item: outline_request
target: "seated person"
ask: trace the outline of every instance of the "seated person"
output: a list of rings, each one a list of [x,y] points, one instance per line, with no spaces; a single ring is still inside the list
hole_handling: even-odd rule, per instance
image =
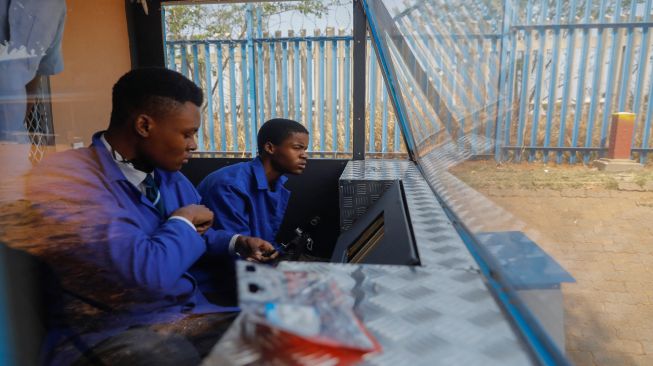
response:
[[[298,122],[286,119],[271,119],[262,125],[257,135],[258,157],[250,161],[225,167],[208,175],[197,187],[202,197],[202,203],[211,209],[219,218],[213,222],[213,228],[221,230],[259,237],[274,244],[275,237],[283,219],[290,193],[283,185],[287,179],[283,174],[301,174],[306,167],[309,136],[305,127]]]
[[[197,364],[217,340],[233,316],[224,314],[238,308],[224,308],[209,302],[199,290],[198,282],[190,273],[191,268],[199,259],[228,257],[234,253],[254,261],[265,261],[275,256],[264,257],[274,249],[269,242],[241,234],[234,239],[234,231],[212,230],[213,213],[200,203],[200,197],[191,183],[178,171],[197,147],[195,136],[200,125],[200,109],[203,99],[202,90],[181,74],[167,69],[149,68],[132,70],[119,79],[113,89],[111,121],[107,130],[94,134],[91,147],[54,154],[33,169],[27,179],[27,197],[31,201],[29,219],[22,220],[24,227],[13,226],[14,233],[2,238],[11,245],[25,250],[49,264],[61,287],[52,315],[49,337],[50,353],[44,357],[44,363],[67,364],[76,360],[77,364],[151,364],[180,365]]]

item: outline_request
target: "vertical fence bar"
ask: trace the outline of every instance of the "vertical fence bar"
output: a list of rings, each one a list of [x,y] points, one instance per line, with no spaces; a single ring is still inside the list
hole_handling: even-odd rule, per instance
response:
[[[259,119],[257,111],[256,79],[253,34],[253,5],[250,3],[247,8],[247,41],[248,57],[249,91],[251,114],[250,139],[252,156],[255,156],[257,151],[256,136],[258,128],[257,127]]]
[[[633,111],[636,115],[634,125],[634,131],[631,146],[635,146],[635,137],[637,133],[637,124],[641,114],[640,110],[642,99],[641,91],[644,87],[643,83],[645,78],[648,61],[647,56],[649,49],[649,32],[650,26],[644,25],[642,28],[642,34],[640,46],[640,51],[638,63],[638,73],[636,79],[637,81],[635,91]],[[643,21],[647,24],[650,20],[651,5],[653,1],[647,0],[644,12],[644,17]],[[649,82],[653,83],[653,79]]]
[[[294,71],[293,75],[294,89],[294,102],[295,120],[301,122],[301,109],[300,96],[301,98],[300,80],[301,76],[300,71],[300,60],[299,41],[295,40],[293,46],[293,55]]]
[[[370,110],[368,126],[369,134],[369,141],[368,152],[376,152],[375,143],[376,105],[376,73],[377,67],[376,56],[375,52],[371,49],[370,55],[369,68],[370,72],[369,77],[369,96]]]
[[[552,121],[556,103],[557,81],[557,71],[559,60],[560,36],[560,28],[556,27],[554,31],[554,37],[552,58],[551,63],[549,85],[548,102],[546,116],[546,120],[544,144],[543,144],[545,148],[549,147],[551,135]],[[562,0],[557,0],[556,3],[554,24],[559,25],[562,11]],[[549,158],[549,153],[547,150],[543,150],[543,160],[546,164]],[[570,38],[573,37],[573,30],[569,28],[567,41],[570,42]],[[564,129],[561,122],[559,132],[562,137],[564,134]],[[574,18],[569,18],[570,22]]]
[[[587,68],[580,64],[578,70],[579,75],[578,78],[576,96],[576,100],[571,146],[575,147],[578,139],[578,132],[583,113],[585,82],[586,70],[589,66],[587,57],[590,40],[589,29],[584,27],[582,34],[581,42],[582,48],[580,60],[586,63]],[[591,6],[592,0],[586,0],[585,7],[586,5],[583,21],[583,23],[588,24],[591,11]],[[559,139],[558,140],[558,146],[563,147],[566,134],[565,126],[561,123]],[[560,164],[562,162],[563,152],[558,150],[557,155],[557,163]],[[570,164],[574,161],[576,152],[572,151],[570,153]]]
[[[192,44],[191,47],[192,56],[193,60],[193,80],[196,85],[201,88],[201,83],[199,77],[199,70],[198,53],[198,49],[197,44]]]
[[[257,56],[255,61],[257,65],[257,78],[256,76],[258,86],[257,90],[258,110],[259,111],[258,115],[262,124],[266,120],[265,113],[265,107],[264,76],[264,70],[263,62],[264,62],[262,46],[262,41],[258,40],[257,43]]]
[[[438,63],[440,73],[439,80],[442,80],[443,87],[439,90],[444,90],[444,85],[446,85],[448,80],[452,92],[446,94],[447,104],[451,110],[453,103],[453,83],[456,83],[452,72],[446,72],[447,79],[445,80],[442,75],[445,74],[445,67],[443,63],[443,57],[442,53],[438,52],[436,59]],[[450,133],[452,138],[454,137],[453,124],[453,113],[448,113],[446,117],[446,129]]]
[[[589,148],[592,144],[592,138],[594,122],[596,114],[597,105],[601,96],[599,90],[603,67],[602,68],[603,61],[603,28],[598,30],[597,41],[597,46],[595,51],[594,60],[595,64],[592,85],[592,95],[589,110],[585,146]],[[601,0],[599,15],[599,22],[603,21],[605,17],[606,0]],[[588,153],[584,153],[583,156],[584,161],[586,164],[589,158]],[[575,154],[571,154],[570,163],[575,163]],[[577,135],[578,131],[574,131],[574,135]],[[572,146],[575,147],[575,146],[572,139]]]
[[[530,146],[537,146],[537,139],[540,115],[542,83],[542,78],[544,58],[544,54],[546,53],[545,44],[545,30],[542,28],[538,31],[539,37],[539,48],[537,51],[537,60],[536,79],[534,85],[535,90],[534,101],[533,118],[531,128]],[[540,10],[540,23],[544,24],[546,16],[548,2],[545,0],[541,0]],[[535,159],[536,150],[533,149],[529,151],[529,162],[531,162]]]
[[[270,80],[269,84],[270,102],[270,118],[274,118],[278,116],[276,111],[277,97],[276,67],[276,52],[275,41],[270,40],[269,47],[269,70]]]
[[[387,133],[388,127],[387,123],[388,117],[388,113],[387,92],[385,87],[385,83],[381,83],[381,92],[383,112],[382,115],[382,148],[381,150],[384,154],[387,150]]]
[[[631,67],[631,55],[633,51],[633,42],[635,27],[633,26],[628,26],[627,31],[627,43],[624,52],[624,59],[622,65],[621,84],[617,106],[619,112],[625,111],[625,106]],[[631,1],[631,4],[629,18],[629,22],[633,23],[635,20],[637,1]]]
[[[614,81],[614,75],[619,71],[615,68],[617,56],[617,50],[619,42],[618,34],[620,29],[616,27],[612,31],[612,42],[610,54],[610,67],[608,73],[608,82],[606,88],[604,102],[604,111],[602,120],[600,140],[600,146],[605,148],[609,119],[610,114],[611,116],[611,111],[613,95]],[[620,21],[621,11],[621,0],[616,0],[615,8],[613,16],[613,22],[616,23]]]
[[[250,151],[250,121],[249,121],[251,114],[249,113],[248,102],[247,71],[248,69],[247,64],[246,43],[241,43],[241,47],[240,51],[241,57],[241,85],[242,99],[243,123],[245,134],[244,141],[245,139],[245,151]]]
[[[324,109],[325,100],[325,41],[322,39],[318,41],[319,49],[318,57],[319,57],[318,63],[319,67],[318,94],[318,98],[317,100],[319,112],[320,146],[320,151],[324,151],[325,143],[325,107]]]
[[[511,122],[513,111],[513,101],[515,82],[515,75],[517,68],[516,64],[517,44],[517,32],[513,32],[510,36],[512,39],[511,45],[509,67],[508,65],[509,74],[507,84],[508,91],[506,97],[505,119],[503,121],[503,139],[501,147],[510,145]],[[516,12],[511,9],[511,13],[509,19],[516,19]],[[504,156],[503,151],[499,151],[502,161]],[[507,3],[510,3],[510,0],[506,0]]]
[[[575,34],[574,29],[570,28],[568,31],[567,48],[565,62],[564,80],[569,80],[572,78],[574,65],[575,41]],[[570,91],[569,82],[565,82],[563,88],[560,117],[560,133],[563,134],[566,128],[566,122],[569,103],[569,95]],[[570,9],[569,18],[574,19],[577,7],[577,0],[572,0]]]
[[[529,93],[528,86],[530,57],[531,49],[532,32],[525,29],[526,45],[523,55],[522,79],[520,95],[520,103],[518,124],[517,141],[518,146],[523,146],[523,137],[526,121]],[[528,0],[526,25],[529,25],[532,17],[532,1]],[[521,152],[517,150],[515,158],[518,163],[521,159]]]
[[[452,63],[452,67],[454,71],[451,73],[450,80],[452,91],[451,105],[450,109],[455,110],[459,110],[458,105],[458,80],[456,80],[456,76],[459,76],[458,61],[458,55],[454,54],[451,61]],[[457,142],[463,144],[463,149],[465,142],[464,138],[465,136],[465,123],[467,118],[464,114],[460,113],[458,116],[459,129],[457,138]],[[464,94],[464,87],[463,92]]]
[[[486,88],[489,92],[493,89],[496,84],[500,89],[499,83],[493,83],[494,76],[497,76],[497,80],[498,82],[497,67],[497,62],[499,59],[497,49],[497,39],[491,39],[490,62],[488,71],[489,73],[486,82]],[[498,105],[493,104],[496,102],[498,104],[500,101],[494,92],[487,95],[486,104],[492,104],[492,113],[488,111],[486,119],[486,141],[492,141],[492,127],[495,127],[495,135],[496,133],[496,126],[494,126],[497,120]],[[491,150],[491,147],[487,148]]]
[[[258,68],[257,80],[258,82],[258,97],[259,119],[262,123],[266,120],[265,113],[265,101],[264,80],[265,76],[263,62],[264,64],[262,37],[262,21],[261,8],[257,6],[257,34],[258,38],[257,45],[257,58],[256,60]],[[254,130],[252,133],[253,137],[255,135]]]
[[[216,151],[215,138],[215,132],[213,106],[214,99],[212,93],[213,88],[212,77],[212,68],[210,56],[210,44],[205,42],[205,53],[204,51],[205,60],[207,91],[207,98],[208,120],[208,127],[209,147],[210,151]],[[203,129],[200,130],[200,136],[203,132]]]
[[[221,151],[227,151],[226,128],[225,106],[224,93],[223,60],[222,43],[216,43],[217,51],[217,71],[218,81],[219,103],[219,110],[221,133],[221,141],[220,143],[221,147]]]
[[[193,80],[198,87],[202,88],[201,81],[199,75],[199,63],[198,48],[197,44],[192,44],[193,66]],[[198,144],[201,152],[204,148],[203,133],[202,134],[204,124],[205,124],[204,118],[201,118],[200,122],[200,126],[198,130]],[[208,87],[205,89],[210,90]]]
[[[399,131],[400,129],[396,118],[392,118],[394,119],[394,137],[393,146],[394,152],[399,152],[400,144],[400,135]]]
[[[229,50],[229,61],[230,103],[230,110],[232,126],[233,151],[239,151],[238,130],[237,117],[237,107],[236,100],[238,93],[236,89],[235,62],[235,44],[232,42],[228,44]]]
[[[345,50],[344,52],[345,56],[344,77],[343,94],[344,104],[344,128],[345,132],[344,143],[344,151],[348,153],[350,146],[350,133],[352,122],[350,119],[350,83],[351,61],[351,51],[350,40],[347,39],[345,42]]]
[[[181,59],[182,57],[181,64],[181,72],[184,76],[188,77],[188,71],[187,56],[187,52],[186,45],[187,44],[184,43],[180,44],[181,50]]]
[[[307,43],[307,50],[306,73],[306,101],[305,105],[306,111],[308,129],[310,138],[309,141],[308,151],[312,151],[313,147],[314,136],[313,125],[313,87],[312,83],[313,73],[313,58],[312,41],[308,40]]]
[[[646,114],[644,130],[641,148],[649,148],[649,140],[651,127],[651,123],[653,108],[653,77],[649,84],[649,90],[648,97]],[[640,154],[640,162],[645,163],[647,160],[647,152],[645,151]]]
[[[289,113],[288,90],[288,43],[284,41],[282,44],[282,89],[283,111],[283,117],[288,119]]]
[[[174,44],[169,44],[167,45],[168,57],[168,68],[172,70],[176,70],[175,53],[175,44],[173,43]]]
[[[338,91],[337,84],[338,72],[337,41],[332,39],[332,63],[331,67],[332,69],[331,76],[332,74],[331,97],[332,101],[331,104],[331,113],[332,135],[332,151],[337,151],[338,130],[337,129],[337,107],[338,103],[337,92]]]

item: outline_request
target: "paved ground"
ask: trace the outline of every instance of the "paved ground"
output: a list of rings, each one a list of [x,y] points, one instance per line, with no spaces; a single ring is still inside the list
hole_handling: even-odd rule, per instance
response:
[[[541,164],[502,166],[489,162],[468,162],[453,169],[454,174],[527,224],[524,231],[537,237],[536,242],[564,266],[577,280],[576,284],[563,285],[565,306],[566,352],[576,365],[653,365],[653,166],[637,174],[606,174],[581,166],[547,167]]]

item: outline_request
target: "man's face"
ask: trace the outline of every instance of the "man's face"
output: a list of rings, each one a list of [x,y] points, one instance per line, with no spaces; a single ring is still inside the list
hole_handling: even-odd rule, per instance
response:
[[[148,131],[149,135],[142,142],[141,150],[148,162],[155,167],[161,168],[170,171],[176,171],[180,170],[183,164],[188,162],[192,152],[197,149],[197,144],[195,138],[200,125],[200,108],[191,102],[186,102],[166,115],[155,118],[153,117]]]
[[[272,166],[278,171],[283,174],[302,174],[306,166],[308,157],[306,152],[308,145],[309,136],[305,133],[291,133],[280,145],[275,145],[270,142],[267,143],[266,149],[271,158]]]

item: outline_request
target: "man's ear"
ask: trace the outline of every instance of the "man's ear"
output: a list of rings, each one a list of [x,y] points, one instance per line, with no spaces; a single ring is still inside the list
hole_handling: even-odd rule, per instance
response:
[[[275,145],[270,141],[269,141],[264,144],[264,149],[267,154],[272,155],[274,154],[275,150]]]
[[[139,114],[136,118],[134,122],[134,127],[138,135],[145,138],[150,136],[150,132],[154,124],[154,120],[149,116],[145,114]]]

